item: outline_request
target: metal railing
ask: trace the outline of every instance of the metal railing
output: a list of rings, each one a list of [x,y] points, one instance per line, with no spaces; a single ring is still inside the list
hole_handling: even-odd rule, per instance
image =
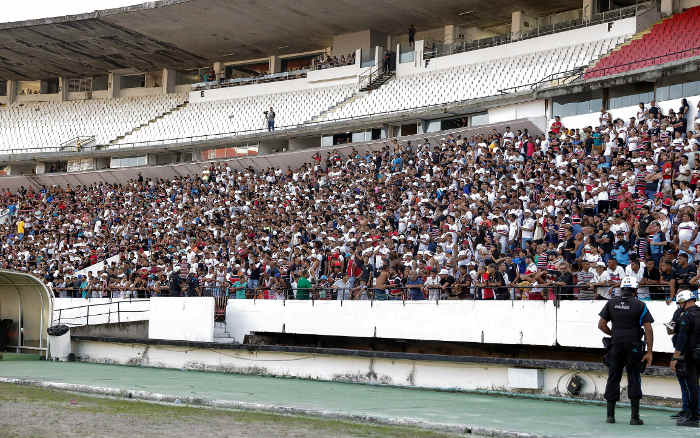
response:
[[[504,95],[526,91],[534,91],[542,87],[544,84],[558,82],[561,84],[562,82],[567,83],[573,82],[584,74],[585,67],[580,67],[575,69],[550,74],[539,80],[531,83],[519,85],[498,90],[499,93]]]
[[[653,7],[654,2],[647,2],[595,14],[589,19],[583,18],[580,10],[578,19],[543,25],[537,24],[532,30],[515,33],[510,33],[469,41],[458,41],[448,44],[436,41],[431,50],[424,51],[424,58],[442,57],[464,52],[502,45],[524,40],[580,28],[601,24],[612,21],[633,17],[646,11]]]
[[[373,81],[382,74],[379,68],[373,66],[366,69],[358,78],[358,85],[360,90],[370,86]]]
[[[197,91],[230,87],[242,85],[246,85],[279,81],[302,78],[306,77],[310,69],[303,69],[294,71],[270,74],[264,76],[243,78],[225,79],[214,81],[203,82],[192,84],[192,90]]]
[[[150,302],[150,299],[138,299],[140,300],[117,301],[113,302],[88,304],[80,306],[76,306],[54,310],[54,314],[58,313],[57,318],[53,318],[53,325],[63,324],[68,325],[73,327],[86,325],[90,325],[90,317],[92,317],[94,322],[95,318],[107,316],[107,322],[121,322],[124,314],[142,313],[149,312],[151,309],[133,310],[121,309],[122,304],[141,302]],[[85,309],[85,315],[73,316],[64,316],[63,313],[70,311],[74,314],[76,309]],[[100,310],[96,313],[93,309],[98,308],[102,309],[107,305],[107,311]],[[112,321],[112,315],[115,315],[116,321]],[[117,308],[113,312],[112,307],[116,305]]]
[[[366,286],[358,280],[343,287],[316,284],[309,288],[266,286],[254,288],[237,286],[228,283],[220,286],[203,286],[189,287],[183,279],[184,284],[178,292],[172,293],[167,287],[153,288],[112,288],[109,292],[98,288],[99,296],[91,295],[89,292],[82,297],[89,303],[91,299],[110,299],[109,303],[100,303],[99,305],[113,304],[120,302],[137,302],[147,300],[152,297],[209,297],[229,299],[286,299],[345,300],[366,299],[371,300],[394,299],[407,301],[418,300],[436,300],[459,299],[484,300],[507,300],[602,299],[608,295],[600,295],[603,290],[611,291],[619,288],[619,284],[596,284],[592,283],[565,285],[554,282],[535,284],[514,283],[502,284],[492,282],[450,283],[445,286],[438,286],[431,284],[402,285]],[[664,300],[670,297],[670,286],[666,284],[644,284],[639,287],[649,288],[657,290],[653,295],[655,300]],[[71,291],[76,289],[56,289],[60,291]],[[81,298],[81,295],[73,295],[72,298]]]
[[[59,149],[62,152],[68,152],[70,151],[79,152],[83,150],[96,144],[96,136],[78,136],[60,144]]]
[[[700,56],[700,46],[695,47],[643,59],[639,59],[625,63],[587,70],[581,75],[585,78],[591,78],[591,75],[602,71],[602,75],[595,75],[595,79],[611,75],[617,73],[624,73],[655,65],[660,65],[677,60],[688,58],[695,56]],[[620,71],[614,71],[624,69]]]

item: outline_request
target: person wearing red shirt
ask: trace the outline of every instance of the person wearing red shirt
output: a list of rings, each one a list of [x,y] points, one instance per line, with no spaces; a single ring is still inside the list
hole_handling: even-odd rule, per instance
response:
[[[560,118],[560,116],[555,116],[555,121],[552,123],[551,128],[551,132],[558,136],[561,133],[562,125]]]

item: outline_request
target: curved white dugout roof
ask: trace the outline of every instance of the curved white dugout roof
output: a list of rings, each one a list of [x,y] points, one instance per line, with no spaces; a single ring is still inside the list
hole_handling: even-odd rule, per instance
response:
[[[18,335],[16,342],[10,342],[10,347],[20,350],[30,350],[47,351],[47,328],[51,325],[54,293],[38,278],[30,274],[6,270],[0,270],[0,319],[10,319],[17,323]]]

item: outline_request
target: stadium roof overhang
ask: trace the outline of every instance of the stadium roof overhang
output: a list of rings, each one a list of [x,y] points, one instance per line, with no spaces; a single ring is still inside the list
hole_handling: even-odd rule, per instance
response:
[[[9,319],[13,321],[13,337],[10,341],[10,346],[19,350],[47,351],[47,328],[51,325],[53,306],[53,292],[41,281],[33,275],[9,270],[0,270],[0,320]]]
[[[151,71],[162,68],[190,68],[204,66],[214,61],[238,60],[311,51],[330,46],[334,35],[371,29],[390,35],[405,33],[409,24],[414,24],[418,30],[437,28],[446,24],[487,27],[510,22],[512,12],[518,10],[537,16],[581,7],[581,0],[495,0],[488,2],[473,0],[298,0],[291,2],[284,0],[164,0],[128,7],[98,11],[85,14],[0,24],[0,79],[28,80],[58,77],[84,77],[121,69]]]

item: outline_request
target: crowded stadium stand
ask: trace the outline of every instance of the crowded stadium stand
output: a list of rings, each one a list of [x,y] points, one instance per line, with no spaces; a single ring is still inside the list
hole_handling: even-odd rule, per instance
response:
[[[616,48],[586,72],[585,77],[589,79],[627,72],[650,66],[659,65],[700,55],[700,35],[697,31],[697,24],[700,20],[700,5],[665,19],[637,35],[628,42]]]
[[[0,268],[29,272],[45,280],[60,296],[101,297],[208,295],[219,297],[286,299],[606,299],[614,295],[623,274],[647,280],[639,295],[645,299],[671,299],[678,289],[700,282],[694,263],[700,255],[700,200],[697,119],[700,97],[697,60],[680,58],[682,71],[650,64],[643,79],[629,75],[618,82],[589,81],[584,69],[602,58],[591,70],[669,51],[669,35],[687,35],[699,8],[682,11],[657,25],[663,11],[655,6],[591,24],[581,9],[563,10],[564,21],[575,14],[576,27],[534,38],[521,11],[513,12],[511,23],[494,21],[489,31],[462,26],[465,33],[498,33],[508,26],[508,44],[440,56],[427,53],[432,37],[459,38],[454,24],[430,29],[418,41],[415,34],[368,32],[328,38],[332,50],[296,43],[298,52],[285,61],[289,71],[298,71],[322,52],[355,53],[347,62],[284,77],[280,58],[221,61],[183,71],[183,65],[128,65],[108,73],[91,64],[92,74],[109,74],[101,94],[42,93],[52,84],[67,85],[69,81],[38,80],[33,92],[17,94],[24,77],[0,67],[8,93],[0,98],[0,156],[15,175],[0,180]],[[217,147],[234,149],[243,144],[263,156],[201,163]],[[234,67],[252,72],[268,69],[267,79],[252,82],[226,77]],[[610,51],[653,24],[649,33],[605,57]],[[84,21],[122,20],[118,12]],[[150,4],[123,14],[153,14]],[[51,58],[56,75],[68,67]],[[104,40],[111,40],[113,27],[104,25]],[[176,9],[208,1],[177,2]],[[155,49],[169,46],[148,38]],[[31,72],[42,75],[45,70],[33,64]],[[13,52],[0,46],[0,57]]]

